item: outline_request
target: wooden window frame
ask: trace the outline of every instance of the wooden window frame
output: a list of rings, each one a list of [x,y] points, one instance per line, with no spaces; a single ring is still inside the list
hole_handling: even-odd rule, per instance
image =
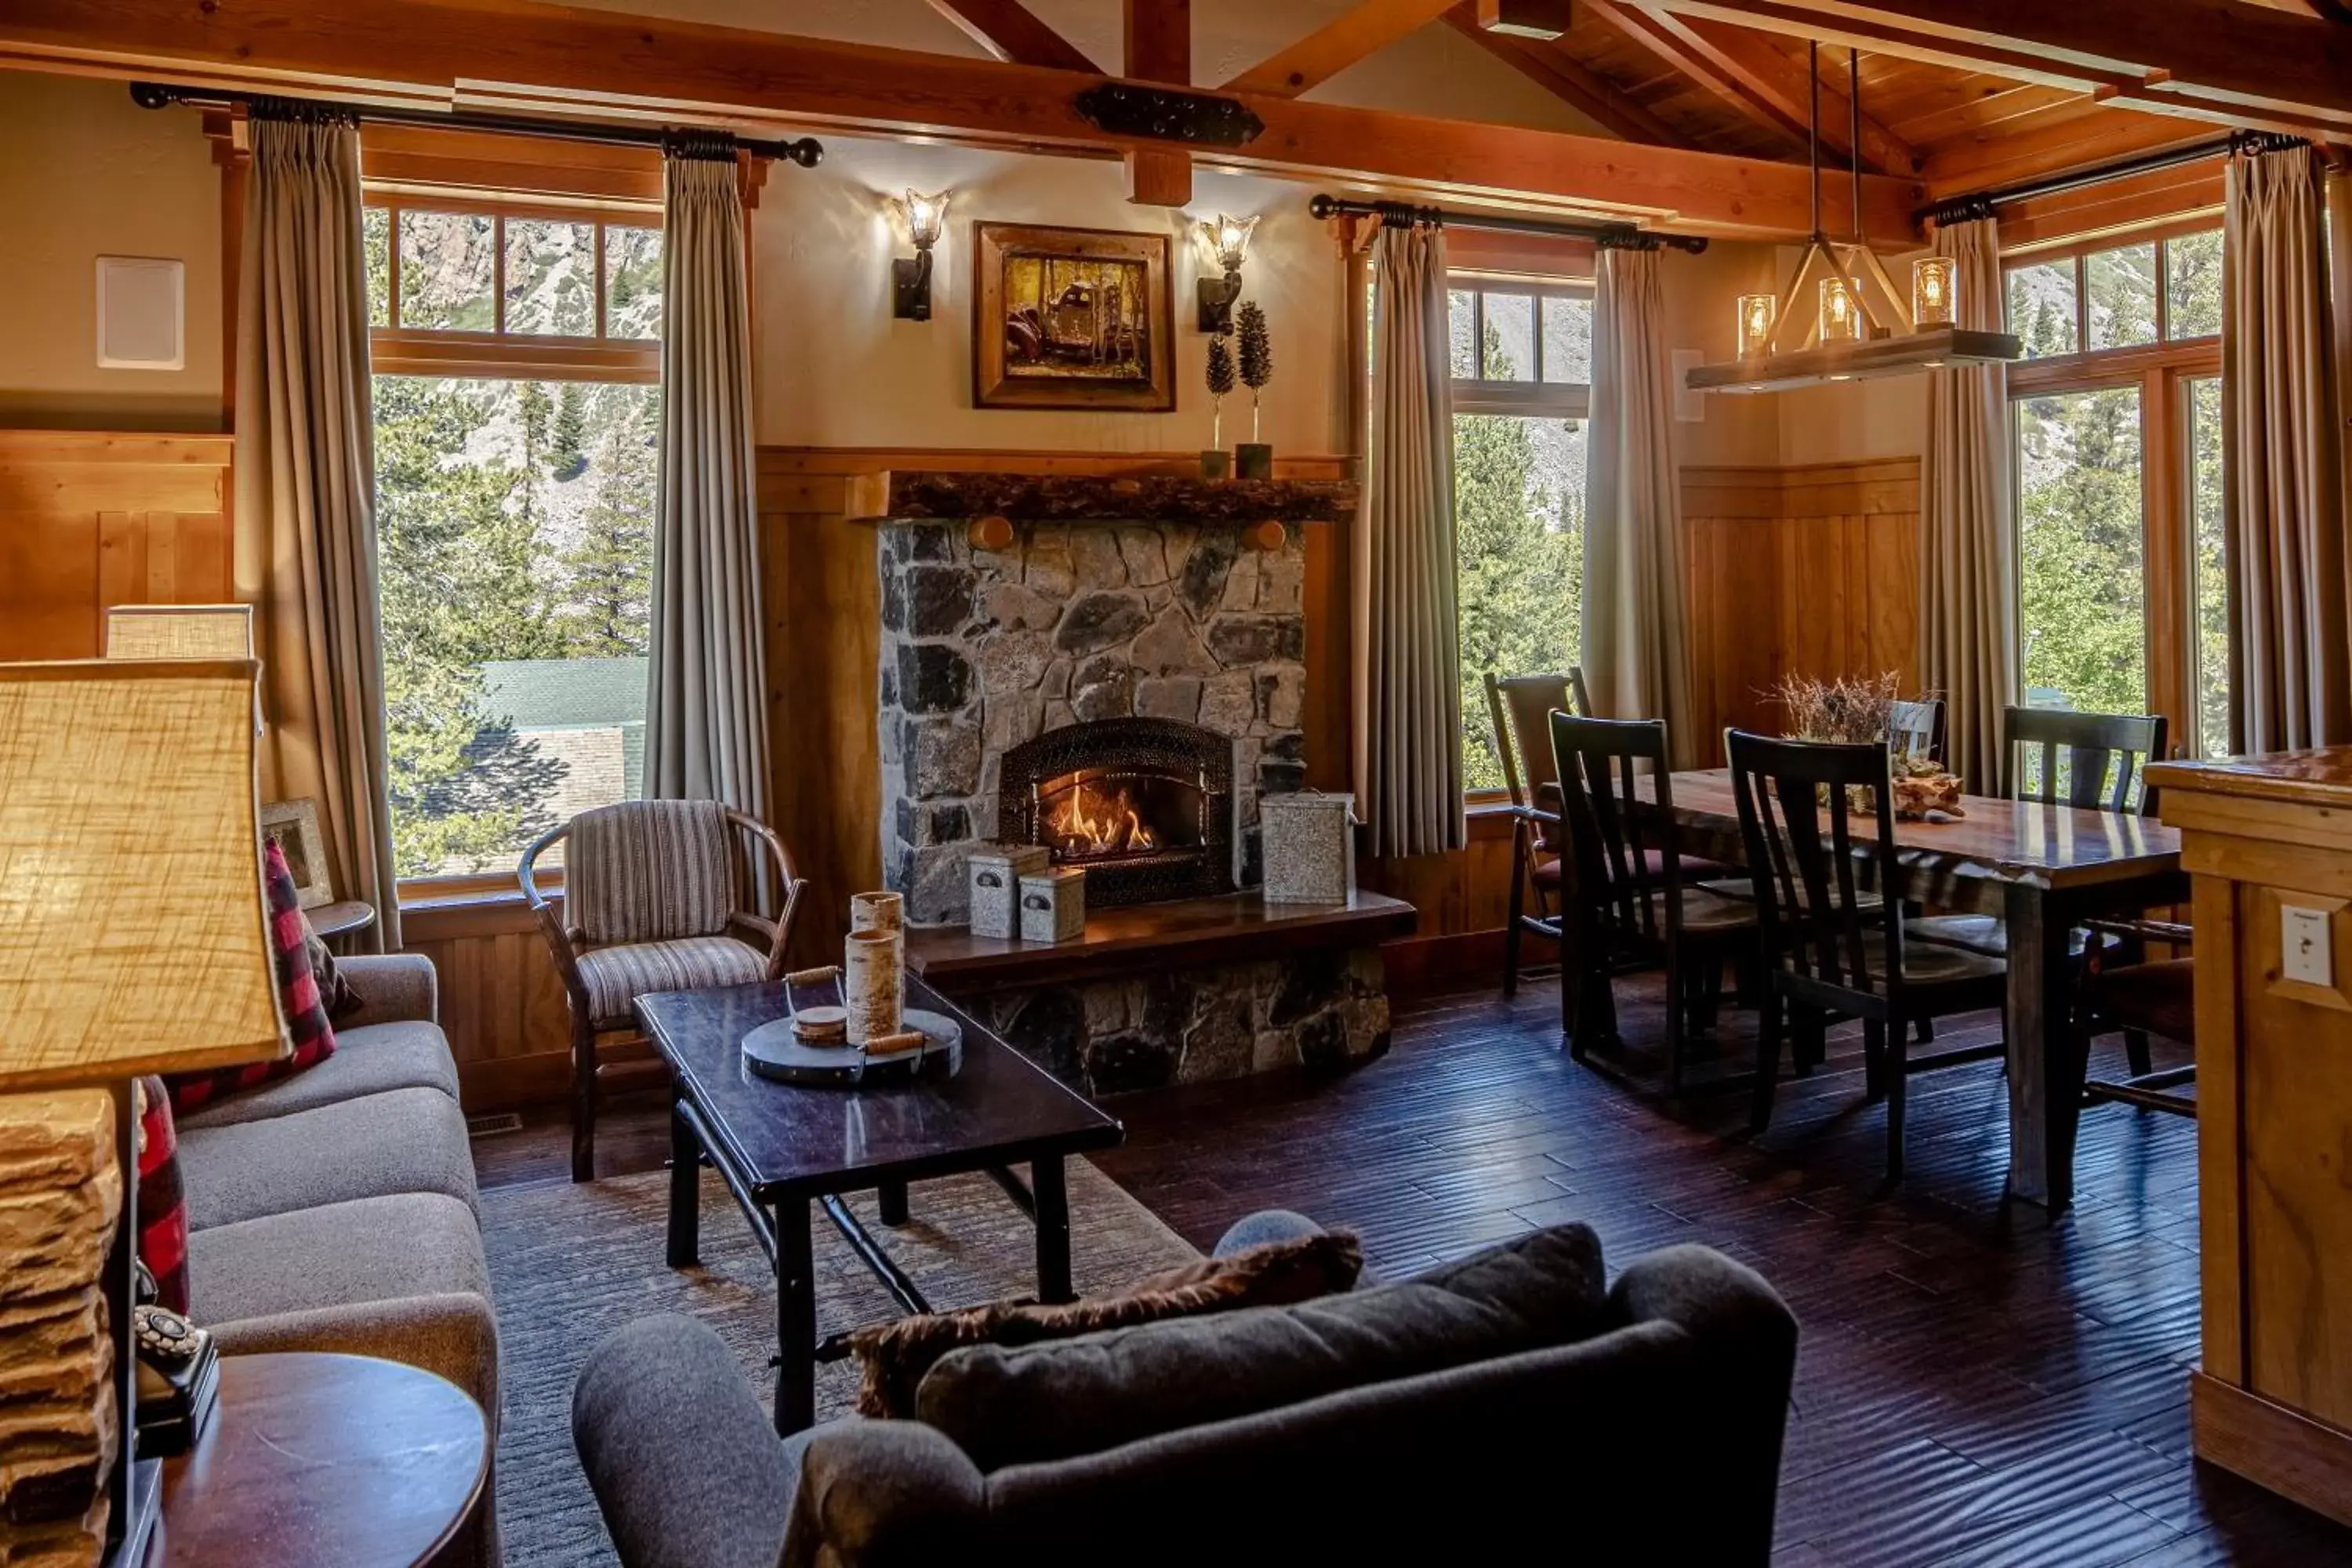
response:
[[[2143,653],[2147,711],[2166,716],[2176,750],[2195,756],[2200,749],[2193,498],[2188,384],[2221,375],[2221,339],[2211,335],[2178,339],[2168,336],[2170,276],[2166,247],[2169,240],[2215,229],[2208,219],[2128,237],[2106,237],[2003,259],[2004,307],[2009,271],[2071,259],[2074,268],[2076,342],[2088,342],[2087,257],[2107,251],[2156,242],[2158,342],[2018,362],[2007,368],[2013,454],[2016,442],[2015,405],[2036,398],[2131,387],[2138,391],[2141,447],[2143,555]],[[2023,528],[2021,475],[2012,463],[2019,530]]]
[[[662,228],[661,210],[602,204],[587,205],[371,188],[364,190],[363,207],[386,213],[388,257],[388,325],[371,327],[372,364],[376,374],[478,379],[546,380],[650,384],[660,381],[660,340],[608,336],[607,231],[613,228]],[[488,332],[404,327],[401,321],[401,219],[408,212],[483,216],[492,219],[494,331]],[[506,329],[506,226],[510,220],[581,224],[593,228],[595,332],[589,335],[509,332]]]

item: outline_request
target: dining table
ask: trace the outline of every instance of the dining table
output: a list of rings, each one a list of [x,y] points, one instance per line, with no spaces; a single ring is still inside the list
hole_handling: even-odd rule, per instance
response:
[[[2007,1192],[2014,1197],[2061,1211],[2072,1202],[2074,1153],[2081,1104],[2081,1070],[2068,1047],[2073,980],[2070,932],[2086,919],[2131,915],[2188,898],[2179,831],[2141,814],[1963,795],[1958,813],[1894,824],[1895,887],[1880,890],[1943,912],[1993,915],[2007,922],[2007,970],[2004,1011],[2010,1143]],[[1681,852],[1734,864],[1746,860],[1731,773],[1717,769],[1673,773],[1666,791],[1676,845]],[[1867,818],[1855,820],[1850,832],[1868,848],[1875,836]],[[1643,797],[1657,801],[1656,782],[1642,780]]]

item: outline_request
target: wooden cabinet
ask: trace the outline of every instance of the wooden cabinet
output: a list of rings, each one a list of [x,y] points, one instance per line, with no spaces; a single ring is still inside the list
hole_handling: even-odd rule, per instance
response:
[[[2192,1377],[2195,1449],[2201,1457],[2352,1525],[2352,747],[2232,763],[2164,764],[2148,770],[2167,822],[2183,830],[2183,864],[2193,875],[2203,1319],[2202,1369]]]

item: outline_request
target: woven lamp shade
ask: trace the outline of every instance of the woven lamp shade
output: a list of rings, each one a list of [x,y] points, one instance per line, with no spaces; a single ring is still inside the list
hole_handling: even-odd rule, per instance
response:
[[[253,708],[258,665],[240,659],[0,665],[0,1090],[42,1088],[273,1059],[288,1050],[277,994],[261,876]]]
[[[253,657],[252,607],[245,605],[113,605],[107,610],[105,657],[110,659],[247,659]]]

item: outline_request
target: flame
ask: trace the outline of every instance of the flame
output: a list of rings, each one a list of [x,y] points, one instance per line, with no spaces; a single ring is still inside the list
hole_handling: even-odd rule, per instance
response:
[[[1049,819],[1048,827],[1058,846],[1078,856],[1096,856],[1156,848],[1159,840],[1142,822],[1125,789],[1103,795],[1082,784],[1065,796]]]

